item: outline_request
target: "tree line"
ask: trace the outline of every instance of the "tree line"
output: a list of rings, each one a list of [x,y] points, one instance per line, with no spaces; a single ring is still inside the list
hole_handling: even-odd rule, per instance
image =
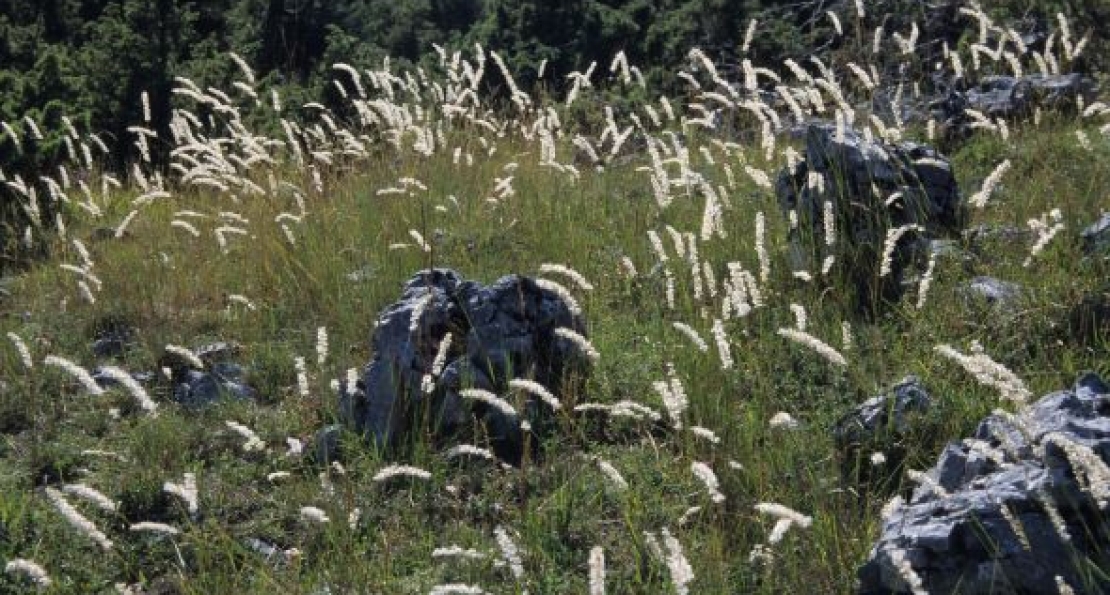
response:
[[[546,62],[551,85],[559,86],[562,75],[595,61],[604,64],[620,50],[654,83],[681,67],[691,47],[701,47],[716,59],[734,60],[751,17],[763,19],[748,53],[757,61],[781,61],[784,57],[804,56],[830,23],[821,17],[828,9],[851,15],[853,0],[303,0],[0,0],[0,118],[22,134],[28,132],[22,119],[28,115],[44,130],[62,130],[62,115],[91,130],[102,132],[106,143],[126,148],[127,127],[143,120],[142,91],[150,94],[151,127],[158,130],[168,124],[175,76],[189,77],[203,87],[227,88],[236,75],[236,66],[226,58],[230,50],[244,57],[265,85],[284,90],[292,97],[319,99],[333,76],[331,64],[341,62],[363,67],[389,56],[397,62],[415,63],[430,54],[434,43],[451,49],[476,44],[498,50],[526,88],[535,83],[539,64]],[[0,143],[0,167],[22,171],[60,154],[60,140],[45,138],[29,154],[15,155],[9,143]],[[1069,3],[1005,0],[1016,15],[1028,4],[1044,13]],[[906,16],[923,15],[930,9],[927,2],[899,0],[912,8]],[[888,10],[895,0],[867,0],[868,10]]]
[[[203,88],[227,89],[240,74],[227,52],[235,52],[254,68],[261,87],[278,89],[291,105],[310,101],[339,102],[330,83],[335,76],[331,64],[346,63],[358,68],[379,64],[386,55],[399,65],[431,61],[433,43],[453,50],[480,44],[501,54],[525,91],[535,90],[541,64],[546,64],[545,90],[560,93],[567,72],[584,69],[595,60],[603,69],[616,52],[623,51],[655,89],[684,65],[690,48],[700,47],[727,69],[738,67],[741,46],[751,19],[760,18],[760,28],[743,54],[757,63],[779,63],[786,57],[803,58],[829,38],[830,20],[823,17],[831,10],[850,16],[855,0],[50,0],[0,0],[0,123],[0,171],[32,179],[55,166],[66,154],[66,121],[83,131],[96,132],[110,152],[102,164],[116,170],[136,157],[128,127],[140,123],[164,135],[172,117],[174,77],[187,77]],[[865,0],[869,11],[907,22],[882,23],[892,28],[926,17],[932,7],[924,0]],[[1092,3],[1072,0],[999,0],[995,5],[1019,17],[1033,9],[1048,16],[1058,9],[1090,14]],[[0,222],[8,220],[9,205],[0,204]],[[9,138],[13,133],[23,139],[19,146]]]

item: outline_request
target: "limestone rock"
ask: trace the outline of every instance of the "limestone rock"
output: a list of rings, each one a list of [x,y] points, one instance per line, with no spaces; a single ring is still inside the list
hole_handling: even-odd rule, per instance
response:
[[[1095,374],[1082,375],[1073,389],[1052,393],[1014,415],[995,414],[983,420],[972,438],[948,445],[908,502],[889,504],[880,537],[859,573],[861,594],[910,593],[914,575],[921,581],[920,587],[931,593],[1057,593],[1055,577],[1060,575],[1077,593],[1102,592],[1110,586],[1110,581],[1089,568],[1107,568],[1110,561],[1110,526],[1106,522],[1110,495],[1110,386]],[[1056,514],[1063,522],[1059,527],[1052,520]]]
[[[380,315],[372,337],[373,357],[356,386],[341,385],[340,410],[344,421],[383,448],[393,446],[420,431],[440,439],[459,432],[485,432],[497,456],[516,464],[523,454],[524,434],[530,428],[539,433],[551,419],[546,405],[531,398],[513,415],[460,396],[465,388],[479,388],[504,396],[510,379],[533,379],[557,395],[566,381],[576,382],[583,378],[589,363],[576,347],[553,333],[562,326],[584,335],[585,323],[559,296],[526,277],[506,276],[488,286],[464,280],[453,270],[437,269],[419,273],[406,283],[400,300],[386,308]],[[430,375],[440,344],[448,332],[454,338],[439,376]]]
[[[903,273],[909,265],[924,256],[928,249],[927,237],[957,234],[964,224],[966,208],[948,160],[932,148],[909,142],[895,144],[865,137],[848,128],[839,135],[836,127],[828,124],[812,124],[807,127],[804,159],[779,174],[775,189],[780,207],[785,212],[795,211],[799,225],[790,232],[793,267],[797,270],[818,271],[827,256],[836,256],[838,270],[849,276],[861,300],[872,300],[877,295],[893,300],[901,296]],[[903,234],[893,254],[890,274],[880,278],[879,271],[883,248],[888,230],[912,224],[920,226],[921,232]],[[826,238],[825,204],[830,203],[835,223],[835,237]],[[866,309],[874,304],[860,304]]]

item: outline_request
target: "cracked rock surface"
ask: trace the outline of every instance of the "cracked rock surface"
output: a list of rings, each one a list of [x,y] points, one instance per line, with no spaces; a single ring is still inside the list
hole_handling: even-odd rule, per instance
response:
[[[463,398],[460,392],[469,388],[483,389],[505,397],[510,379],[532,379],[558,395],[567,382],[580,382],[588,368],[588,360],[571,342],[554,334],[561,326],[585,335],[584,319],[555,293],[539,286],[533,278],[515,275],[503,277],[489,286],[465,280],[454,270],[436,269],[415,274],[405,285],[400,299],[380,313],[372,338],[373,355],[356,386],[341,386],[340,409],[344,422],[380,446],[393,447],[417,431],[439,439],[462,433],[483,434],[499,458],[514,464],[522,459],[526,432],[541,433],[553,421],[548,405],[528,397],[512,415],[486,404]],[[439,346],[449,332],[453,337],[441,371],[436,375],[433,369]]]
[[[1110,581],[1091,568],[1107,568],[1110,561],[1110,528],[1106,521],[1110,496],[1110,389],[1096,374],[1084,374],[1071,389],[1047,395],[1014,415],[995,414],[983,420],[972,438],[948,445],[907,502],[895,501],[887,506],[881,535],[859,573],[861,594],[912,593],[915,579],[929,593],[1057,593],[1057,575],[1078,593],[1103,593],[1110,585]]]

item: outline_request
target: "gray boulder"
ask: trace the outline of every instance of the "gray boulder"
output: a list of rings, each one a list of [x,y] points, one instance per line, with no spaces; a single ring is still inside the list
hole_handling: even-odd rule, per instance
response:
[[[909,429],[910,424],[909,415],[927,411],[932,403],[932,399],[916,376],[910,375],[895,385],[885,394],[874,397],[856,407],[836,424],[835,436],[839,444],[857,443],[871,438],[888,430],[903,436]]]
[[[158,362],[160,367],[169,370],[173,400],[187,408],[194,409],[205,407],[225,400],[250,401],[257,399],[258,393],[248,382],[248,369],[230,360],[241,353],[241,346],[232,342],[217,342],[198,347],[192,351],[203,365],[204,369],[195,369],[190,361],[178,354],[167,351],[163,353]]]
[[[418,433],[440,439],[462,432],[485,433],[496,455],[513,464],[521,460],[526,428],[539,433],[552,421],[547,406],[532,399],[515,416],[461,397],[461,390],[478,387],[504,396],[510,380],[518,378],[534,379],[557,395],[566,382],[582,380],[589,363],[576,347],[553,333],[564,326],[584,335],[585,323],[558,295],[538,286],[532,278],[508,275],[488,286],[462,279],[454,270],[436,269],[417,274],[405,284],[401,299],[380,314],[372,337],[373,357],[356,386],[340,386],[340,410],[343,421],[382,447],[392,447]],[[431,372],[440,343],[449,331],[453,338],[442,372],[426,390],[424,379]],[[422,313],[414,323],[413,311],[422,307]]]
[[[318,431],[313,438],[310,455],[315,462],[324,465],[341,460],[343,455],[341,448],[342,427],[336,424],[326,426]]]
[[[954,136],[965,136],[972,131],[971,125],[974,121],[967,113],[968,109],[978,111],[993,120],[1000,119],[1011,121],[1031,115],[1036,108],[1059,110],[1074,109],[1081,99],[1088,104],[1097,95],[1098,87],[1094,81],[1077,73],[1056,75],[1035,74],[1021,77],[1005,76],[986,76],[975,86],[964,91],[952,88],[944,98],[936,101],[930,106],[934,116],[942,125],[942,129]]]
[[[1005,281],[989,276],[977,276],[957,289],[967,299],[972,302],[978,301],[1000,309],[1008,309],[1016,304],[1022,298],[1023,290],[1021,286],[1015,283]]]
[[[105,359],[122,357],[127,350],[134,347],[137,331],[125,318],[115,315],[109,315],[96,319],[93,323],[92,330],[93,341],[91,345],[91,350],[96,357]]]
[[[886,392],[861,403],[839,419],[833,429],[833,435],[840,463],[840,470],[846,481],[855,486],[859,486],[870,483],[878,478],[891,478],[890,474],[884,472],[890,468],[897,468],[906,455],[907,443],[912,432],[923,430],[922,419],[932,406],[932,398],[916,376],[907,376]],[[871,455],[881,454],[881,460],[871,461]]]
[[[1110,255],[1110,212],[1102,214],[1099,220],[1084,229],[1080,234],[1083,252],[1088,256],[1099,255]]]
[[[90,372],[90,375],[93,379],[101,388],[108,389],[114,388],[122,386],[120,382],[111,376],[101,367],[97,367]],[[155,374],[151,372],[129,372],[129,376],[141,385],[148,385],[154,382],[157,378]]]
[[[963,227],[966,208],[948,160],[931,148],[910,142],[894,144],[877,139],[868,140],[851,129],[838,138],[836,127],[828,124],[812,124],[807,127],[804,159],[779,174],[775,190],[783,212],[796,211],[800,223],[790,234],[793,267],[797,270],[818,271],[829,251],[824,224],[824,204],[832,203],[836,224],[836,237],[832,247],[838,262],[833,269],[849,275],[861,300],[874,300],[875,296],[893,300],[901,297],[903,271],[929,249],[921,236],[954,235]],[[910,224],[921,225],[925,234],[905,233],[894,252],[891,274],[880,280],[878,272],[887,230]]]
[[[257,399],[257,391],[245,382],[246,371],[237,364],[221,362],[211,366],[209,371],[186,370],[178,377],[175,373],[173,396],[174,401],[188,408],[199,408],[211,405],[224,400],[251,401]]]
[[[91,346],[91,350],[96,357],[103,358],[113,358],[120,357],[130,348],[133,343],[132,333],[127,329],[109,329],[98,333]]]
[[[1072,389],[1051,394],[1013,415],[992,415],[981,422],[973,438],[949,444],[908,501],[888,504],[880,537],[859,573],[861,594],[911,593],[916,579],[927,593],[1058,593],[1056,577],[1061,577],[1078,593],[1104,592],[1110,585],[1105,573],[1091,570],[1110,568],[1110,528],[1107,524],[1110,470],[1110,388],[1095,374],[1085,374]]]

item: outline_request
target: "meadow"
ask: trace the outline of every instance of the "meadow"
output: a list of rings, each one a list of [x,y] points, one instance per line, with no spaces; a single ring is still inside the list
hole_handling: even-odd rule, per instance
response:
[[[1085,370],[1110,375],[1105,332],[1078,333],[1071,323],[1072,309],[1089,295],[1106,294],[1107,259],[1084,255],[1078,232],[1102,215],[1110,182],[1110,109],[1099,103],[978,126],[970,137],[944,140],[935,122],[888,120],[867,110],[874,93],[897,86],[865,60],[904,62],[917,74],[934,69],[915,54],[915,33],[874,30],[878,18],[859,9],[836,15],[847,42],[825,62],[743,65],[734,81],[700,50],[692,50],[681,93],[668,97],[645,86],[623,55],[578,73],[546,73],[571,85],[568,93],[520,90],[494,48],[440,49],[438,71],[334,67],[344,106],[287,105],[232,54],[242,80],[224,91],[178,80],[173,138],[160,138],[141,121],[132,129],[136,144],[170,146],[171,166],[162,170],[140,158],[124,175],[101,170],[105,154],[89,131],[67,130],[73,160],[36,181],[6,176],[36,223],[20,234],[47,247],[48,256],[4,282],[0,309],[0,547],[0,591],[70,593],[852,593],[888,500],[914,486],[906,471],[928,469],[945,443],[966,436],[991,410],[1020,408],[1015,390],[1034,397],[1069,386]],[[443,266],[485,283],[515,272],[564,284],[581,307],[598,360],[583,389],[556,395],[562,405],[540,455],[514,468],[489,459],[480,443],[472,456],[450,456],[427,439],[385,452],[346,430],[341,460],[322,465],[311,457],[315,432],[338,421],[336,383],[367,364],[375,318],[415,273]],[[775,199],[774,179],[805,148],[794,127],[811,119],[838,123],[880,137],[943,146],[969,205],[966,229],[1016,229],[1021,233],[967,236],[908,281],[904,298],[863,315],[837,261],[804,272],[792,269],[786,237],[792,224]],[[850,408],[911,374],[920,378],[936,402],[900,445],[905,459],[867,461],[869,482],[853,481],[834,445],[831,428]],[[1083,45],[1062,17],[1046,54],[1019,46],[1009,29],[968,6],[968,38],[939,68],[976,78],[1023,69],[1067,72]],[[168,345],[191,350],[216,341],[234,342],[258,399],[193,409],[177,405],[159,366]],[[983,274],[1019,284],[1022,298],[1004,306],[972,300],[960,288]],[[1015,385],[961,366],[951,352],[984,354],[1014,375]],[[102,364],[151,378],[104,389],[80,375]],[[115,332],[127,348],[109,359],[94,356],[93,341]],[[256,126],[239,113],[246,105],[266,108],[278,126]],[[32,142],[8,125],[0,142]],[[907,104],[916,99],[913,81],[900,87]]]

